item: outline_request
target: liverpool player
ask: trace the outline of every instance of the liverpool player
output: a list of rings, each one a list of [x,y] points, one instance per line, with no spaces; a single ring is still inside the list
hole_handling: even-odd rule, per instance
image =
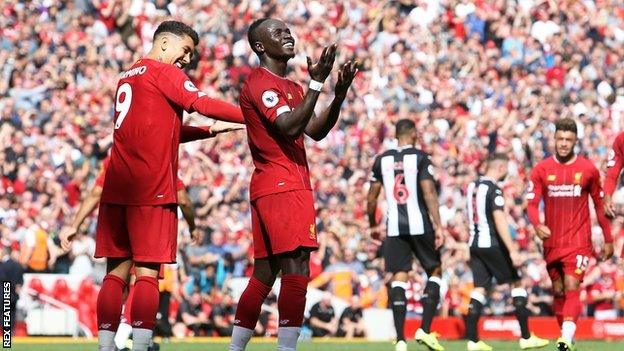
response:
[[[177,233],[175,177],[178,170],[178,150],[183,111],[195,111],[212,118],[242,123],[241,111],[233,105],[210,98],[195,87],[181,69],[189,63],[199,37],[192,28],[180,22],[164,21],[155,31],[152,48],[145,58],[139,60],[127,71],[121,74],[116,93],[113,144],[103,186],[97,226],[95,257],[107,257],[107,273],[99,293],[97,303],[99,350],[113,350],[115,332],[119,324],[124,292],[132,265],[136,267],[135,297],[132,302],[133,351],[146,351],[151,338],[159,303],[157,275],[161,264],[175,262]]]
[[[602,260],[610,258],[613,252],[610,224],[603,212],[603,195],[600,183],[600,175],[596,167],[587,159],[574,153],[574,148],[577,141],[577,129],[574,119],[564,118],[555,122],[555,155],[544,160],[537,164],[532,172],[527,192],[529,221],[533,224],[537,234],[544,242],[544,256],[554,292],[554,311],[561,328],[561,338],[556,342],[559,351],[574,350],[573,340],[576,327],[576,321],[581,313],[580,292],[579,286],[583,279],[590,257],[593,252],[591,237],[591,226],[588,195],[592,196],[599,224],[603,232],[605,243],[601,256]],[[543,198],[545,222],[540,220],[539,203]]]
[[[322,140],[336,123],[343,102],[357,70],[355,62],[348,62],[340,69],[334,89],[335,96],[330,106],[317,116],[314,109],[325,80],[332,70],[336,52],[336,44],[324,49],[319,61],[313,64],[308,57],[308,69],[311,79],[306,93],[299,84],[286,78],[288,60],[295,56],[294,40],[287,25],[279,20],[265,18],[256,21],[249,27],[248,34],[249,43],[260,60],[260,67],[252,72],[243,87],[240,96],[240,104],[247,127],[249,143],[255,167],[250,186],[250,197],[252,208],[252,223],[255,263],[253,275],[241,297],[237,309],[230,350],[244,350],[255,328],[263,301],[270,291],[278,273],[282,274],[278,305],[279,317],[278,350],[288,351],[295,350],[303,320],[309,271],[309,253],[318,247],[316,234],[314,202],[304,144],[304,133],[315,140]]]
[[[612,200],[613,193],[614,193],[617,186],[619,177],[624,166],[624,132],[621,132],[616,138],[611,149],[609,150],[607,164],[607,169],[604,188],[605,192],[605,202],[604,200],[605,213],[608,217],[613,218],[616,216],[617,212],[614,204]]]

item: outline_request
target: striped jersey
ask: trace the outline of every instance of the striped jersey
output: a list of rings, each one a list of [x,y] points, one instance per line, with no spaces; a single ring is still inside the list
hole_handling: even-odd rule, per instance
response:
[[[470,233],[469,246],[472,248],[482,248],[499,247],[502,243],[496,228],[493,215],[494,211],[499,210],[504,210],[504,206],[505,202],[502,190],[499,187],[494,179],[487,177],[481,177],[477,181],[470,183],[467,189],[467,207],[469,222]]]
[[[419,235],[427,233],[433,233],[434,229],[425,203],[420,182],[424,180],[434,181],[434,170],[429,155],[411,145],[405,146],[388,150],[376,157],[372,170],[371,181],[382,183],[386,195],[387,207],[387,236],[392,237],[402,235]]]

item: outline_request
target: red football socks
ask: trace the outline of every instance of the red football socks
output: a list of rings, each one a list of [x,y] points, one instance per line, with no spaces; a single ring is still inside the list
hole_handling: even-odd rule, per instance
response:
[[[112,274],[109,274],[104,277],[103,283],[98,295],[97,304],[97,311],[98,329],[101,330],[116,331],[120,322],[120,319],[123,302],[123,293],[127,283],[119,277]]]
[[[271,290],[271,287],[266,285],[256,278],[252,277],[249,282],[246,288],[240,297],[235,316],[235,325],[248,329],[254,330],[260,314],[262,305],[265,299]]]
[[[300,275],[288,274],[282,276],[280,292],[278,300],[279,323],[279,327],[301,327],[303,322],[306,299],[307,285],[309,281],[308,277]]]
[[[130,320],[132,321],[131,325],[135,328],[148,329],[150,330],[154,328],[157,313],[159,305],[159,296],[158,281],[156,278],[147,276],[141,276],[136,279],[134,287],[134,295],[131,304]]]
[[[581,311],[580,294],[580,290],[576,289],[577,290],[565,291],[565,301],[563,307],[563,321],[567,320],[575,322],[578,320]]]
[[[555,294],[554,297],[554,302],[553,307],[555,315],[560,328],[563,322],[563,310],[565,299],[565,295],[561,295]]]

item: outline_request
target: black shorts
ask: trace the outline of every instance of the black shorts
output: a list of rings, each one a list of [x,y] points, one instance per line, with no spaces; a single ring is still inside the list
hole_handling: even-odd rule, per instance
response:
[[[433,233],[430,234],[414,235],[401,235],[394,237],[387,237],[384,243],[384,250],[385,270],[392,273],[403,272],[408,272],[412,270],[413,256],[417,258],[428,275],[436,268],[441,266],[440,251],[435,248],[435,237]]]
[[[495,247],[491,248],[471,248],[469,265],[473,273],[473,279],[475,287],[489,288],[492,282],[492,278],[495,277],[498,284],[504,284],[518,281],[520,278],[518,271],[513,265],[509,253],[505,249]]]

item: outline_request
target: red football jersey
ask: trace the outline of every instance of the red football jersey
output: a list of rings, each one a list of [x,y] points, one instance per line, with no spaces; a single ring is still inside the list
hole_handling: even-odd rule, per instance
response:
[[[264,68],[257,68],[249,76],[240,93],[240,106],[244,116],[247,129],[248,140],[255,167],[250,186],[250,198],[253,200],[266,195],[294,190],[312,190],[311,186],[304,142],[303,134],[295,139],[280,133],[274,125],[277,118],[280,114],[293,110],[303,99],[303,89],[298,83],[278,76]]]
[[[618,135],[613,143],[612,149],[609,150],[607,164],[607,169],[605,183],[605,194],[611,196],[615,192],[620,174],[624,165],[624,131]]]
[[[595,205],[599,223],[608,242],[612,241],[610,224],[604,215],[602,208],[602,199],[604,194],[601,188],[599,170],[587,159],[579,155],[571,164],[561,164],[552,156],[538,163],[532,171],[527,194],[529,219],[534,226],[540,224],[539,211],[540,199],[544,199],[545,224],[551,231],[551,235],[544,243],[544,248],[562,248],[571,249],[592,248],[591,233],[591,224],[588,197],[590,194]]]
[[[108,164],[110,160],[110,156],[109,154],[102,162],[102,166],[95,180],[95,186],[103,187],[106,171]],[[180,179],[178,174],[176,182],[176,192],[185,188],[185,186],[181,179]]]
[[[195,111],[210,117],[237,122],[243,121],[240,110],[232,105],[210,98],[196,88],[184,72],[175,66],[148,59],[140,59],[129,70],[121,74],[116,93],[113,143],[110,160],[105,177],[101,202],[106,203],[134,205],[151,205],[176,203],[176,176],[178,169],[178,149],[180,141],[180,130],[183,111]]]

